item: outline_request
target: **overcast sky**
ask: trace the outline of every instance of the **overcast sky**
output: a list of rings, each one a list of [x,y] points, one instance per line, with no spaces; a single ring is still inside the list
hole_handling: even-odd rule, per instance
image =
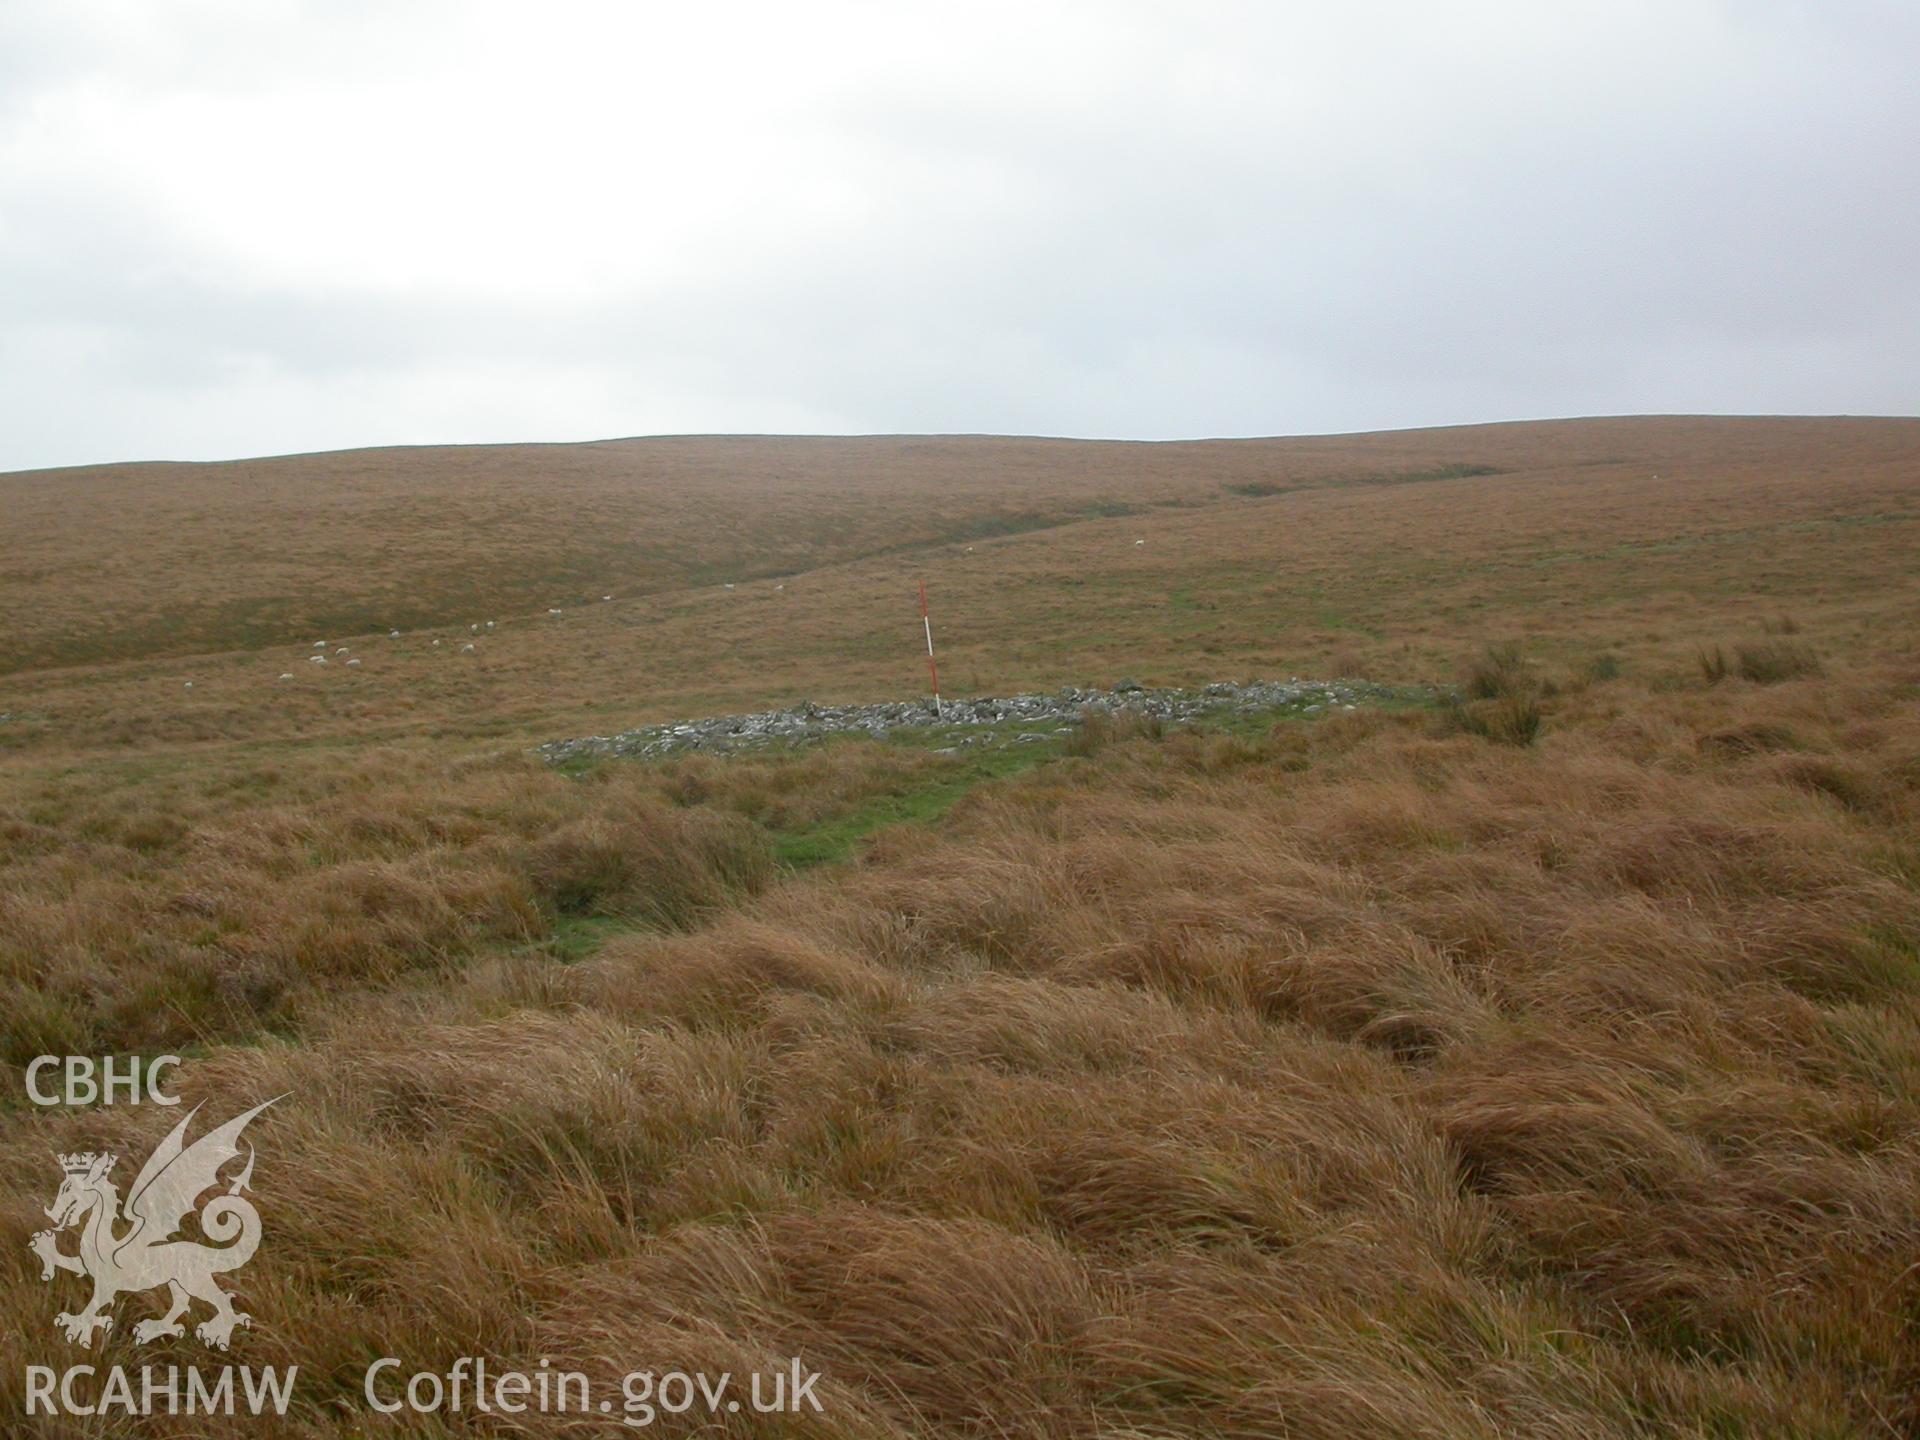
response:
[[[385,443],[590,438],[660,432],[988,431],[1152,438],[1316,432],[1575,414],[1663,411],[1914,413],[1920,405],[1920,7],[1909,0],[1431,0],[1289,3],[595,3],[578,0],[0,0],[0,469],[138,458],[214,458]]]

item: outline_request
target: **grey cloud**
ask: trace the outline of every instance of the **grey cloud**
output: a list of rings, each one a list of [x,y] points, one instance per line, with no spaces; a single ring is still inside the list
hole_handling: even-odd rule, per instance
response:
[[[1418,7],[1355,7],[1302,28],[1271,22],[1269,7],[1221,7],[1210,30],[1184,31],[1177,7],[1129,7],[1125,43],[1052,97],[1031,76],[942,75],[920,88],[878,54],[853,91],[795,99],[829,178],[861,218],[826,229],[774,208],[722,263],[665,281],[640,264],[583,290],[552,287],[577,259],[563,214],[486,280],[409,289],[352,274],[290,279],[270,262],[237,266],[164,222],[114,172],[59,165],[58,140],[0,102],[0,466],[221,455],[399,441],[584,438],[654,429],[1011,431],[1148,437],[1317,431],[1627,410],[1914,412],[1920,363],[1920,200],[1913,189],[1920,107],[1905,71],[1920,21],[1889,5],[1732,7],[1703,3],[1623,11],[1619,25],[1568,6],[1603,37],[1584,72],[1537,73],[1569,58],[1538,6],[1468,6],[1487,47],[1422,31]],[[399,35],[372,63],[389,78],[432,27],[483,24],[445,6],[304,12],[319,42],[295,69],[320,103],[349,103],[358,73],[349,42]],[[0,85],[38,93],[153,82],[114,47],[67,33],[0,60]],[[606,186],[646,187],[629,135],[548,137],[603,147]],[[219,58],[175,45],[168,93],[221,83]],[[508,168],[470,218],[513,203],[518,175]],[[1262,89],[1263,72],[1305,87],[1316,69],[1315,43],[1331,68],[1311,92]],[[314,195],[369,227],[352,186]],[[647,223],[681,224],[671,192],[641,212]],[[242,46],[287,47],[257,26]],[[1370,47],[1369,25],[1407,27]],[[445,135],[458,115],[420,119]]]

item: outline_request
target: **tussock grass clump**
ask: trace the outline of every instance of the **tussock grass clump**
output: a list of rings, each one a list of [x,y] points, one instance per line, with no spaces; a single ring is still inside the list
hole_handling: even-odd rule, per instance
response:
[[[676,813],[657,806],[643,806],[622,814],[579,818],[528,843],[519,862],[540,898],[561,915],[625,916],[666,928],[685,928],[700,916],[762,887],[772,870],[771,856],[763,836],[738,818],[708,811]]]
[[[1704,752],[1738,757],[1800,748],[1800,743],[1790,727],[1777,723],[1765,721],[1751,721],[1699,736],[1698,747]]]
[[[1545,722],[1540,700],[1530,695],[1513,695],[1495,699],[1452,704],[1442,713],[1441,733],[1468,734],[1497,743],[1524,747],[1531,745],[1538,739]]]
[[[1471,735],[1504,745],[1530,746],[1539,738],[1544,722],[1542,698],[1552,690],[1515,642],[1491,644],[1464,665],[1461,677],[1461,695],[1445,708],[1438,722],[1438,733]]]
[[[343,769],[319,763],[287,776],[288,798],[276,806],[235,803],[220,774],[178,774],[156,784],[145,809],[131,811],[109,772],[24,799],[15,824],[46,840],[0,852],[0,1058],[16,1064],[52,1050],[155,1049],[297,1028],[325,993],[456,968],[487,948],[541,942],[569,918],[617,916],[661,928],[681,927],[762,887],[772,870],[765,836],[744,820],[712,809],[674,809],[649,795],[650,777],[635,767],[582,786],[518,758],[489,760],[455,774],[416,753],[369,757]],[[166,845],[154,847],[152,813],[168,816]]]
[[[1807,645],[1776,640],[1770,643],[1737,647],[1737,671],[1742,678],[1756,684],[1773,684],[1792,679],[1821,675],[1823,668],[1817,654]]]
[[[1618,653],[1604,652],[1590,657],[1580,669],[1580,679],[1588,685],[1603,684],[1619,679],[1624,672],[1624,663]]]
[[[1698,651],[1698,663],[1703,676],[1709,684],[1717,684],[1735,675],[1753,684],[1772,684],[1822,674],[1823,667],[1815,651],[1807,645],[1793,641],[1771,640],[1767,642],[1737,645],[1730,656],[1724,647],[1718,645]]]
[[[1463,668],[1460,687],[1469,700],[1490,700],[1537,696],[1544,689],[1539,672],[1527,661],[1518,642],[1503,642],[1490,645],[1468,661]]]

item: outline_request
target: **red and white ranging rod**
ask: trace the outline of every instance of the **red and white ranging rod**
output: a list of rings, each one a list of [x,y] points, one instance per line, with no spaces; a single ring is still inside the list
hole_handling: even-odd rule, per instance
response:
[[[943,718],[943,712],[932,638],[926,586],[923,578],[919,582],[919,599],[925,633],[929,671],[937,718]]]

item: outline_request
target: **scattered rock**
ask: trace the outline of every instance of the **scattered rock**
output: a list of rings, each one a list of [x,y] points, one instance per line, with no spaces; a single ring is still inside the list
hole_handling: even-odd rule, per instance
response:
[[[1030,744],[1061,734],[1089,712],[1134,713],[1177,722],[1213,715],[1277,712],[1317,715],[1334,706],[1353,707],[1364,702],[1432,699],[1438,692],[1433,687],[1390,687],[1358,681],[1291,681],[1212,684],[1199,690],[1147,688],[1129,680],[1110,690],[1068,686],[1056,692],[948,701],[938,716],[932,699],[839,706],[802,702],[782,710],[715,717],[647,726],[611,735],[547,742],[533,752],[552,763],[621,756],[651,758],[689,751],[730,751],[774,744],[796,744],[850,731],[881,739],[895,730],[922,729],[975,732],[954,736],[951,748],[993,743],[1001,732],[1011,732],[1003,743]]]

